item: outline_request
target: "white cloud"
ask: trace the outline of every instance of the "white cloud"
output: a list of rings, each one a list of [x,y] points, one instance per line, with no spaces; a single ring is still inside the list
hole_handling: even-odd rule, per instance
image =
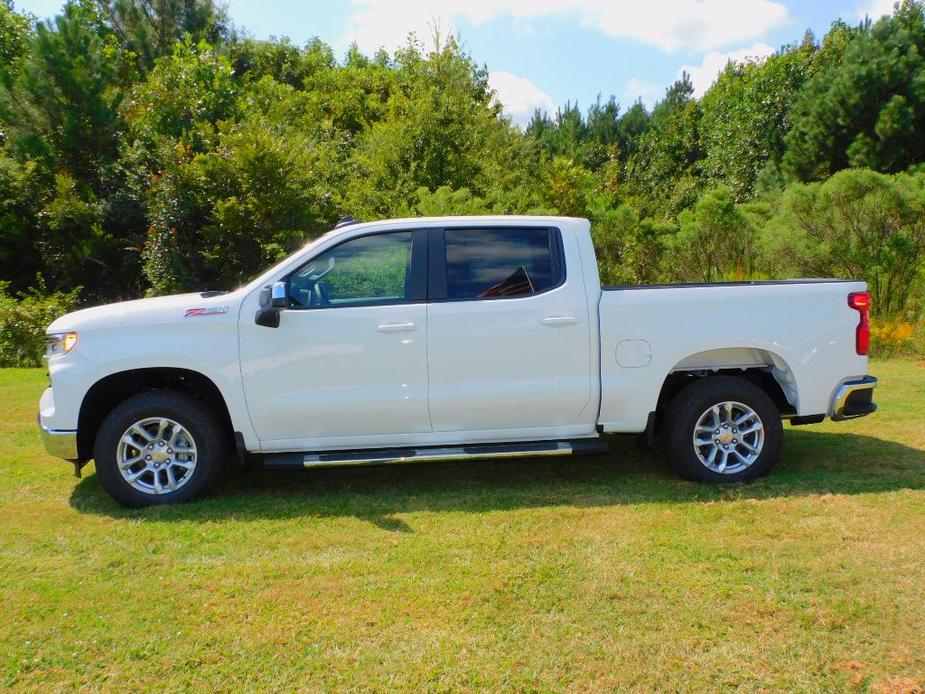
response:
[[[627,103],[631,105],[639,98],[647,107],[651,107],[659,98],[664,92],[664,86],[644,80],[636,78],[631,78],[628,83],[624,91],[624,95]]]
[[[894,10],[894,5],[897,0],[867,0],[864,4],[858,7],[856,14],[859,20],[863,20],[866,16],[875,22],[882,16],[892,14]]]
[[[741,62],[759,60],[773,54],[775,50],[770,46],[758,41],[748,48],[722,53],[714,51],[706,54],[700,65],[683,65],[678,71],[678,78],[685,71],[689,73],[693,84],[695,97],[700,98],[714,82],[730,60]]]
[[[504,16],[520,21],[573,17],[582,26],[595,29],[610,37],[631,39],[655,46],[667,52],[682,50],[693,52],[713,50],[755,39],[788,21],[790,17],[787,6],[775,0],[351,0],[353,9],[344,36],[345,43],[355,42],[363,51],[372,52],[381,47],[392,49],[403,44],[411,30],[426,41],[434,24],[453,32],[461,19],[477,25]]]
[[[503,106],[504,113],[511,118],[514,123],[522,128],[528,124],[537,108],[551,113],[555,111],[556,105],[553,99],[528,79],[505,71],[500,70],[489,72],[489,85],[496,93],[496,98]]]

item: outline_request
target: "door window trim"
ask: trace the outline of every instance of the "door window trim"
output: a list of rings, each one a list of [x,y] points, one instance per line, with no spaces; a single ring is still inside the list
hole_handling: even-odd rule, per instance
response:
[[[431,229],[428,244],[427,299],[428,303],[442,303],[523,300],[543,295],[564,285],[567,278],[567,269],[564,260],[564,251],[561,230],[557,227],[507,225],[503,224],[489,225],[479,225],[464,225]],[[447,296],[446,248],[445,235],[446,230],[525,230],[544,230],[548,232],[553,276],[557,279],[554,283],[542,291],[515,296],[474,297],[451,298]]]
[[[286,283],[288,304],[287,310],[302,311],[344,309],[379,306],[404,305],[423,303],[427,302],[428,276],[428,256],[429,236],[427,228],[407,228],[382,230],[352,236],[322,250],[279,279]],[[319,257],[332,251],[345,244],[364,238],[398,233],[411,233],[410,277],[407,281],[410,296],[399,299],[373,299],[345,304],[302,306],[294,304],[289,294],[289,288],[291,277]]]

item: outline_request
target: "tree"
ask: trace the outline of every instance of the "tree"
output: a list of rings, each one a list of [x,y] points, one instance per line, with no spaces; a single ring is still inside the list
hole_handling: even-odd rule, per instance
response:
[[[768,223],[764,243],[779,264],[779,272],[800,276],[829,276],[867,280],[873,300],[873,311],[883,316],[894,316],[920,308],[913,305],[914,297],[920,296],[925,260],[925,173],[906,173],[890,176],[867,170],[843,170],[822,183],[794,184],[786,191],[779,214]]]
[[[0,276],[17,291],[25,290],[42,268],[40,255],[36,246],[34,231],[38,223],[36,212],[40,204],[39,195],[40,187],[37,180],[35,162],[22,164],[5,154],[0,154]]]
[[[912,0],[904,0],[892,16],[883,18],[871,27],[866,25],[844,45],[842,59],[829,65],[808,83],[796,99],[792,111],[793,128],[786,138],[787,148],[783,163],[788,174],[799,180],[819,180],[847,167],[865,167],[884,172],[896,172],[922,160],[925,155],[925,13],[921,4]]]
[[[106,28],[94,8],[88,3],[73,2],[65,5],[63,14],[48,22],[37,22],[28,53],[21,63],[16,80],[7,86],[0,100],[0,118],[8,125],[8,137],[22,154],[44,159],[50,169],[64,167],[73,175],[87,181],[97,193],[101,190],[103,169],[117,157],[117,134],[122,130],[118,110],[123,94],[120,88],[126,75],[113,36]]]
[[[170,54],[175,42],[186,39],[194,43],[203,41],[216,46],[231,36],[230,23],[224,10],[217,7],[212,0],[97,0],[103,15],[126,49],[136,56],[140,70],[147,71],[153,67],[157,58]]]
[[[736,205],[731,192],[726,188],[720,187],[703,195],[692,209],[683,211],[679,218],[680,230],[674,240],[672,257],[674,276],[683,280],[707,282],[729,279],[743,279],[751,277],[756,270],[755,263],[758,232],[743,211]]]
[[[650,117],[644,105],[639,99],[620,118],[619,128],[620,132],[618,142],[621,161],[625,161],[638,151],[638,144],[641,138],[650,126]]]
[[[494,188],[510,189],[524,185],[529,179],[526,168],[528,151],[517,131],[500,116],[500,106],[493,102],[486,69],[477,67],[460,49],[453,38],[443,42],[437,36],[433,50],[424,57],[414,43],[397,53],[395,59],[395,77],[399,86],[388,96],[383,117],[361,134],[350,162],[356,172],[347,190],[347,210],[363,217],[383,216],[403,207],[406,201],[421,187],[431,190],[444,186],[454,189],[468,188],[475,196],[482,196]]]
[[[654,107],[648,127],[639,139],[636,150],[626,163],[625,184],[628,192],[646,215],[657,215],[666,220],[694,203],[701,186],[699,179],[702,165],[703,151],[699,133],[702,113],[699,103],[693,99],[693,85],[685,72],[666,92],[665,98]]]
[[[34,193],[32,204],[33,226],[30,257],[39,256],[51,289],[68,289],[77,284],[86,286],[85,296],[91,300],[135,289],[124,277],[137,276],[137,256],[125,250],[138,242],[140,210],[121,195],[123,180],[117,169],[120,133],[125,130],[119,112],[127,82],[134,78],[134,72],[93,3],[86,1],[68,3],[56,19],[37,23],[13,72],[0,84],[0,119],[5,127],[7,151],[30,176]]]
[[[31,22],[29,17],[17,12],[14,8],[11,0],[0,0],[0,74],[9,77],[15,75],[19,63],[26,53],[31,33]]]
[[[745,201],[753,197],[758,176],[769,163],[773,166],[779,165],[785,149],[785,137],[789,128],[788,116],[794,96],[813,73],[815,45],[805,42],[798,47],[788,47],[780,53],[763,60],[738,62],[730,62],[701,100],[703,115],[700,132],[704,150],[703,172],[708,184],[727,186],[736,201]]]

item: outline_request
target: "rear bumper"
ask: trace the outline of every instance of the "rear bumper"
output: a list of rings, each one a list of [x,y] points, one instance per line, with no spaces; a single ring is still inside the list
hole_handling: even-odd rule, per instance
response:
[[[838,421],[866,416],[876,411],[877,407],[872,398],[872,393],[878,382],[876,378],[868,375],[861,378],[849,380],[842,383],[837,389],[834,396],[830,415],[833,421]]]
[[[38,424],[43,444],[46,450],[50,455],[70,461],[75,462],[79,459],[77,444],[77,430],[58,430],[50,429],[43,425],[39,416]]]

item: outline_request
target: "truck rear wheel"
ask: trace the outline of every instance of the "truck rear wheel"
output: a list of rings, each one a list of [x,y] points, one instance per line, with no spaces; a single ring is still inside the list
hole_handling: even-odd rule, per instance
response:
[[[681,390],[671,402],[666,412],[665,450],[670,462],[681,475],[690,479],[715,483],[721,483],[751,480],[767,473],[777,462],[781,454],[783,431],[779,410],[771,398],[759,387],[745,379],[728,376],[714,376],[698,380]]]
[[[178,503],[202,496],[212,489],[220,477],[227,452],[226,436],[218,419],[205,404],[186,394],[169,391],[152,391],[138,394],[118,405],[105,419],[96,436],[94,452],[96,471],[102,485],[113,498],[124,506],[135,508],[153,505]]]

